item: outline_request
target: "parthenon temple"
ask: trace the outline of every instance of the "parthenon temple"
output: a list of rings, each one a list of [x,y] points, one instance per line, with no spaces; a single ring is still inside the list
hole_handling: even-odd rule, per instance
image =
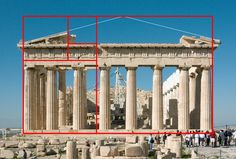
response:
[[[153,73],[152,79],[152,87],[149,110],[150,112],[150,125],[147,129],[151,131],[176,130],[186,131],[193,129],[205,130],[212,130],[212,84],[211,80],[212,76],[212,47],[217,48],[220,44],[219,40],[214,40],[204,37],[195,38],[197,37],[182,36],[179,43],[171,43],[165,44],[161,43],[113,43],[85,44],[81,45],[74,43],[68,45],[66,32],[23,42],[19,42],[17,46],[20,48],[24,47],[24,103],[23,107],[24,115],[24,131],[41,131],[45,132],[50,131],[74,131],[76,132],[88,130],[88,94],[86,86],[87,80],[96,80],[86,78],[86,71],[97,68],[99,77],[98,96],[98,131],[117,131],[112,129],[112,126],[110,76],[110,71],[112,67],[126,67],[126,80],[124,112],[124,125],[123,129],[126,131],[134,131],[138,129],[137,100],[137,95],[136,76],[136,72],[139,67],[144,67],[152,69]],[[72,96],[71,103],[71,108],[69,108],[67,98],[66,71],[73,71],[73,85],[71,91]],[[175,67],[176,71],[165,81],[163,79],[163,69],[168,67]],[[71,109],[72,117],[69,123],[69,113],[68,109]],[[75,41],[76,36],[70,35],[71,42]],[[69,60],[67,60],[68,51],[69,49]],[[96,62],[96,51],[98,56]]]

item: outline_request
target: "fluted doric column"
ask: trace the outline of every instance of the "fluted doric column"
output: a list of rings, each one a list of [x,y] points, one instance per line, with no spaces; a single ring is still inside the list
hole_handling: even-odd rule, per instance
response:
[[[137,106],[136,99],[136,68],[134,67],[128,67],[127,70],[127,82],[126,99],[126,130],[133,130],[137,128]]]
[[[158,130],[163,129],[163,104],[162,87],[162,68],[160,67],[155,66],[153,69],[153,89],[152,106],[152,129],[154,130]]]
[[[200,129],[203,130],[211,130],[212,126],[212,115],[211,110],[212,112],[211,101],[211,84],[210,67],[206,67],[202,70],[201,87],[201,100],[200,111],[201,109],[200,116]]]
[[[32,121],[34,117],[33,114],[33,107],[34,103],[33,99],[34,83],[34,68],[26,68],[25,73],[24,91],[24,129],[25,131],[30,130],[32,130],[34,126]]]
[[[100,121],[99,122],[99,129],[101,130],[105,130],[109,129],[111,124],[110,109],[110,68],[105,67],[101,67],[103,68],[100,68],[100,104],[99,117]]]
[[[59,72],[59,112],[58,123],[59,127],[61,127],[65,126],[66,120],[66,70],[62,69],[60,69]]]
[[[40,111],[41,121],[40,128],[44,130],[46,129],[46,78],[44,73],[41,73],[40,76]]]
[[[190,121],[190,128],[192,129],[196,129],[196,125],[195,127],[196,123],[196,75],[197,77],[196,72],[191,72],[189,78],[189,105]]]
[[[58,124],[57,126],[58,120],[57,116],[58,117],[57,100],[57,95],[56,97],[57,91],[57,85],[56,70],[53,68],[48,68],[47,73],[47,88],[46,105],[47,108],[46,113],[46,130],[53,130],[58,129]]]
[[[84,128],[83,115],[83,82],[83,69],[81,68],[74,68],[74,77],[73,94],[73,130],[77,130],[82,129]]]
[[[179,97],[178,114],[178,129],[181,130],[185,130],[189,129],[189,77],[188,68],[181,68],[180,71],[179,88]]]
[[[84,128],[87,128],[87,115],[88,111],[87,104],[87,85],[86,87],[87,82],[86,79],[87,81],[86,76],[86,72],[84,69],[83,74],[83,99],[84,105],[83,103],[84,107],[83,113],[84,111],[83,115],[84,114],[83,118],[84,122]]]

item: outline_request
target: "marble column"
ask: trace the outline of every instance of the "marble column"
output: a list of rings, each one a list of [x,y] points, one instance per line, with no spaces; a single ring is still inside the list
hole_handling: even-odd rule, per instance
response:
[[[84,70],[83,73],[83,96],[84,108],[83,112],[85,113],[83,113],[84,117],[83,115],[84,124],[84,128],[87,128],[87,115],[88,111],[87,104],[87,88],[86,84],[87,84],[86,74],[86,70]]]
[[[46,128],[46,78],[44,73],[41,73],[40,76],[40,81],[39,79],[40,83],[40,111],[41,121],[40,121],[41,123],[40,128],[43,130],[47,129]]]
[[[128,67],[127,70],[127,81],[126,98],[126,130],[133,130],[137,128],[137,102],[136,95],[137,97],[136,90],[136,68],[134,67]]]
[[[211,130],[212,126],[212,117],[211,96],[211,82],[210,67],[206,67],[202,70],[201,87],[201,101],[200,108],[201,112],[200,117],[200,129],[203,130]]]
[[[163,129],[163,106],[162,89],[162,68],[158,67],[155,66],[153,69],[153,89],[152,106],[152,129],[154,130],[158,130]]]
[[[110,68],[105,67],[101,67],[103,68],[100,68],[100,103],[99,108],[100,106],[99,115],[99,129],[102,130],[106,130],[110,128],[111,126],[110,104]]]
[[[59,115],[58,120],[59,122],[58,123],[60,129],[62,127],[65,126],[66,118],[66,70],[62,69],[60,69],[59,72]]]
[[[76,147],[76,142],[72,141],[67,141],[66,148],[66,159],[77,159],[78,157],[78,153]]]
[[[180,71],[179,88],[179,97],[178,114],[178,129],[181,130],[185,130],[189,129],[189,95],[189,77],[188,68],[181,68]]]
[[[50,68],[47,69],[47,87],[46,106],[46,130],[54,130],[58,128],[57,123],[58,118],[57,117],[57,102],[56,95],[57,87],[56,72],[55,68],[50,67]]]
[[[73,94],[73,130],[77,130],[82,129],[84,124],[83,119],[83,86],[83,69],[81,68],[74,68],[74,77]]]
[[[34,126],[32,121],[34,117],[33,116],[33,98],[34,78],[34,68],[26,68],[25,71],[24,92],[24,129],[25,131],[30,130],[32,130]]]
[[[196,108],[196,74],[195,72],[191,72],[189,78],[189,105],[190,121],[190,128],[192,129],[196,129],[196,125],[195,127],[196,123],[195,125],[196,121],[195,119],[196,117],[196,110],[195,112]]]
[[[35,81],[34,88],[34,96],[35,106],[34,113],[33,113],[35,117],[34,123],[35,127],[34,129],[37,130],[41,129],[41,127],[40,123],[42,119],[41,120],[40,103],[40,80],[39,71],[41,70],[37,69],[36,69],[34,73],[34,83]]]

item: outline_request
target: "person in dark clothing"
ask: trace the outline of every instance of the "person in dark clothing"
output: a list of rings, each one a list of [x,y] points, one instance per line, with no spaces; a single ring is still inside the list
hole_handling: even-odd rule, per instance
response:
[[[27,154],[24,148],[23,150],[23,159],[27,159]]]
[[[227,146],[228,144],[228,133],[227,129],[224,133],[225,138],[224,139],[224,146]]]
[[[167,138],[166,132],[163,136],[163,142],[165,146],[165,142]]]

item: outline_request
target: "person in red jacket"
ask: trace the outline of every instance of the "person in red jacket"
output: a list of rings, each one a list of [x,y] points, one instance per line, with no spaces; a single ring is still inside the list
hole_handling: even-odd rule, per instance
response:
[[[216,147],[215,146],[215,144],[216,138],[215,140],[216,136],[216,135],[214,131],[210,133],[210,139],[212,148]]]

